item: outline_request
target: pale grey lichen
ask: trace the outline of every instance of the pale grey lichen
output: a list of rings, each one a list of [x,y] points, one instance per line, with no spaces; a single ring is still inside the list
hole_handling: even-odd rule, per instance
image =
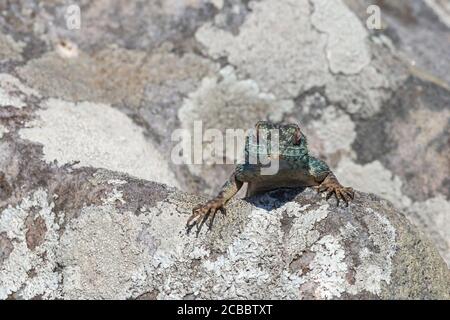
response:
[[[13,249],[7,258],[0,265],[0,299],[5,299],[10,295],[14,294],[18,297],[29,299],[39,296],[48,299],[54,298],[58,296],[58,285],[61,278],[60,274],[54,272],[57,262],[55,253],[59,243],[59,238],[58,234],[59,226],[56,222],[56,218],[53,209],[53,204],[48,202],[47,198],[48,196],[45,190],[39,189],[28,197],[23,199],[20,204],[14,207],[8,207],[0,213],[0,233],[6,233],[6,236],[13,242]],[[29,215],[34,212],[36,215],[32,218],[40,217],[45,223],[46,229],[42,244],[30,250],[28,245],[26,221]],[[29,276],[30,272],[34,275]]]
[[[401,179],[383,166],[378,160],[364,165],[359,165],[349,158],[343,158],[338,165],[335,171],[336,174],[344,185],[350,185],[354,188],[365,192],[374,193],[379,195],[395,204],[399,208],[404,208],[409,206],[412,202],[410,198],[403,194],[402,189],[403,183]]]
[[[286,235],[287,247],[287,252],[290,259],[294,259],[296,255],[301,255],[304,250],[319,240],[320,234],[318,230],[315,230],[315,225],[327,217],[329,213],[329,207],[326,203],[316,210],[305,210],[309,207],[302,207],[295,203],[284,205],[283,210],[289,218],[295,218],[287,236]]]
[[[198,89],[190,94],[178,112],[178,117],[185,127],[189,127],[195,121],[201,120],[206,121],[205,126],[216,129],[223,130],[230,128],[242,128],[247,129],[245,125],[254,125],[264,115],[268,116],[272,121],[281,121],[283,114],[293,109],[294,105],[293,100],[281,100],[276,98],[273,94],[267,93],[261,90],[255,81],[248,79],[239,79],[236,74],[234,68],[227,66],[219,71],[218,75],[214,77],[207,77],[203,79]],[[244,112],[245,117],[241,116]]]
[[[372,207],[364,208],[353,204],[346,210],[336,209],[322,199],[312,200],[310,191],[304,200],[307,204],[289,201],[274,209],[275,199],[270,194],[262,196],[252,204],[233,200],[226,216],[218,216],[211,232],[204,230],[197,236],[186,233],[185,220],[191,208],[189,197],[175,192],[155,205],[137,213],[126,211],[124,194],[128,185],[119,178],[104,176],[106,182],[112,187],[99,204],[82,206],[78,215],[67,221],[56,218],[46,192],[40,189],[16,206],[5,209],[0,216],[0,232],[3,246],[8,238],[13,245],[0,266],[1,297],[48,298],[95,299],[128,299],[148,293],[151,297],[161,299],[181,299],[186,297],[201,299],[298,299],[307,298],[326,299],[364,296],[368,294],[379,297],[386,293],[386,287],[401,287],[402,283],[392,283],[392,272],[406,267],[395,261],[396,253],[413,249],[402,247],[396,238],[399,231],[404,238],[406,230],[395,225],[396,218],[383,209]],[[47,228],[43,242],[34,248],[29,249],[26,226],[30,213],[44,218]],[[59,223],[64,223],[64,229],[60,230]]]
[[[329,99],[334,102],[339,103],[343,106],[348,113],[364,118],[369,118],[379,113],[382,109],[384,101],[388,100],[391,91],[399,84],[398,79],[392,80],[388,77],[389,71],[382,61],[376,61],[364,68],[359,74],[351,75],[345,75],[339,74],[334,76],[334,78],[326,84],[326,93]],[[380,58],[383,53],[378,53],[377,58],[381,60]]]
[[[420,227],[433,241],[436,245],[440,253],[450,268],[450,203],[442,194],[424,201],[413,203],[406,213],[407,217],[416,225]]]
[[[319,120],[315,120],[310,123],[308,127],[320,141],[323,146],[323,151],[329,155],[339,151],[345,151],[351,154],[352,148],[352,144],[356,138],[355,123],[351,120],[350,116],[333,106],[330,106],[323,110],[322,116]]]
[[[357,235],[359,231],[357,227],[351,223],[347,223],[337,235],[328,234],[322,235],[316,225],[327,218],[332,212],[328,204],[322,204],[317,210],[308,210],[302,213],[305,209],[297,206],[295,210],[287,210],[289,217],[293,212],[296,217],[289,233],[287,246],[290,259],[300,259],[307,252],[312,252],[314,256],[306,267],[309,271],[300,273],[303,285],[307,288],[314,288],[313,297],[322,299],[339,298],[346,292],[355,295],[365,291],[378,295],[383,282],[389,283],[392,266],[392,259],[395,252],[395,230],[388,220],[372,210],[368,210],[369,215],[365,219],[369,229],[369,236],[378,247],[380,251],[374,251],[366,247],[361,248],[361,252],[354,252],[342,242],[351,239]],[[361,263],[356,266],[345,260],[346,256],[359,254]],[[355,270],[355,283],[349,283],[346,276],[350,270]],[[286,208],[293,207],[290,203]]]
[[[147,271],[151,266],[151,258],[148,254],[144,244],[137,242],[138,237],[148,222],[148,218],[144,216],[125,215],[120,213],[111,205],[106,204],[102,206],[91,206],[83,209],[79,218],[70,222],[67,226],[65,232],[60,241],[61,249],[59,253],[59,261],[64,267],[63,271],[64,281],[61,292],[64,297],[70,299],[110,299],[114,298],[125,299],[131,296],[134,290],[145,289],[145,280],[147,276]]]
[[[8,106],[12,106],[17,108],[21,108],[26,105],[25,98],[28,97],[40,97],[40,94],[35,90],[28,87],[20,82],[20,80],[10,74],[2,73],[0,76],[0,107]]]
[[[313,86],[318,86],[323,83],[323,77],[328,74],[328,64],[324,52],[326,44],[326,35],[320,34],[313,29],[309,20],[310,8],[307,0],[270,0],[268,1],[250,3],[252,10],[241,27],[237,36],[207,24],[201,27],[196,34],[196,39],[205,46],[212,57],[227,56],[230,63],[238,67],[241,72],[248,75],[258,83],[263,91],[273,93],[282,98],[296,97],[300,90],[305,90]]]
[[[22,52],[25,45],[23,42],[17,42],[10,36],[12,35],[6,35],[0,32],[0,63],[3,62],[10,60],[14,61],[18,61],[22,60]]]
[[[252,296],[256,298],[267,298],[267,289],[272,290],[283,287],[283,295],[287,298],[294,298],[296,295],[296,288],[289,282],[282,283],[283,279],[281,275],[283,271],[283,258],[278,249],[282,244],[282,233],[277,215],[275,212],[268,214],[265,210],[254,208],[249,215],[249,223],[245,225],[242,231],[242,236],[232,242],[226,250],[227,254],[215,261],[206,260],[202,264],[211,279],[214,279],[214,286],[216,294],[211,297],[218,297],[217,292],[224,292],[226,299],[241,298],[248,296]],[[205,288],[201,288],[200,294],[207,294]]]
[[[376,249],[363,248],[359,255],[360,260],[365,262],[356,267],[355,284],[349,288],[352,294],[356,294],[360,291],[365,290],[377,295],[381,295],[382,285],[383,282],[389,284],[391,280],[392,260],[397,249],[396,240],[396,232],[394,227],[388,219],[384,216],[370,208],[365,208],[368,215],[363,218],[369,229],[369,237]]]
[[[314,293],[316,298],[325,299],[331,299],[339,296],[345,291],[346,283],[345,275],[349,266],[344,261],[345,255],[345,251],[338,239],[330,235],[326,235],[317,241],[310,249],[316,254],[310,265],[312,271],[306,275],[309,281],[313,281],[316,283],[317,287]]]
[[[19,133],[22,138],[43,144],[44,159],[49,162],[57,160],[60,165],[80,160],[80,165],[91,166],[125,172],[138,177],[177,186],[177,182],[167,164],[155,149],[151,142],[145,139],[142,128],[138,127],[131,119],[121,112],[107,105],[85,102],[75,104],[67,101],[56,99],[49,99],[42,104],[44,108],[37,112],[39,118],[27,124],[27,128],[22,129]]]
[[[360,257],[362,263],[358,266],[350,265],[345,260],[346,255],[354,255],[358,253],[350,251],[343,241],[348,232],[339,235],[321,234],[317,225],[332,213],[328,204],[322,203],[316,210],[290,202],[269,212],[260,208],[253,208],[248,218],[249,222],[244,228],[240,237],[229,245],[226,250],[227,254],[212,261],[206,251],[200,258],[204,256],[204,274],[215,279],[214,284],[215,291],[225,293],[227,298],[253,297],[262,299],[271,297],[268,292],[277,293],[277,298],[290,299],[297,299],[307,295],[300,288],[314,288],[313,297],[323,299],[341,297],[345,292],[355,295],[365,291],[378,295],[383,282],[389,283],[395,244],[395,233],[391,224],[377,213],[371,212],[368,218],[369,234],[375,245],[379,246],[379,251],[374,251],[368,248],[361,248],[366,254]],[[292,260],[301,259],[307,252],[312,252],[314,256],[304,270],[292,271],[289,266]],[[200,283],[195,284],[194,296],[204,297],[207,292],[204,288],[206,280],[202,279]],[[350,268],[356,268],[356,284],[349,284],[346,276]],[[283,231],[281,220],[285,215],[294,221],[288,231]],[[351,225],[347,229],[359,230]],[[266,203],[268,199],[260,201]]]
[[[176,236],[177,232],[171,226],[180,226],[173,219],[170,223],[159,225],[157,229],[153,228],[154,221],[162,213],[167,219],[163,222],[168,222],[172,214],[177,211],[175,207],[166,202],[159,202],[156,207],[137,215],[130,212],[122,212],[116,207],[126,203],[122,196],[125,185],[120,179],[109,179],[115,188],[106,194],[100,206],[87,206],[82,209],[79,217],[69,222],[60,241],[60,249],[58,253],[58,261],[63,267],[64,282],[61,289],[61,293],[65,298],[78,299],[124,299],[136,296],[143,292],[154,290],[158,283],[158,268],[165,269],[164,263],[170,255],[180,256],[183,250],[172,250],[178,241],[168,242],[168,248],[163,240],[169,236]],[[158,231],[167,233],[159,235]]]
[[[329,62],[330,69],[333,73],[356,74],[360,73],[371,61],[370,53],[366,43],[368,34],[362,23],[352,11],[347,8],[341,0],[332,1],[324,0],[310,0],[313,6],[314,10],[311,16],[311,21],[315,28],[328,35],[327,49],[327,58]]]
[[[385,92],[395,84],[386,78],[390,70],[378,64],[371,63],[371,47],[367,37],[367,33],[359,20],[341,1],[317,1],[297,0],[269,0],[251,3],[252,10],[239,30],[239,35],[234,35],[210,24],[205,24],[196,32],[196,39],[205,46],[207,53],[213,57],[227,57],[230,64],[236,66],[238,74],[242,74],[255,80],[263,91],[273,93],[280,98],[291,99],[312,88],[323,87],[331,101],[341,103],[351,113],[357,113],[365,117],[373,115],[380,111],[382,103],[389,95]]]
[[[223,8],[224,4],[224,0],[210,0],[210,1],[216,8],[220,10],[221,9]]]

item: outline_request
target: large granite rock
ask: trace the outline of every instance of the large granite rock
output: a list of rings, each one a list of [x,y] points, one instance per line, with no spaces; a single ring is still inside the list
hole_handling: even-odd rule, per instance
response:
[[[347,208],[338,208],[311,189],[301,192],[281,190],[250,199],[231,201],[226,215],[217,215],[210,231],[206,226],[199,232],[185,230],[186,219],[197,202],[205,200],[156,183],[139,180],[104,170],[51,168],[45,171],[37,163],[28,167],[29,182],[34,188],[0,211],[0,298],[32,299],[36,298],[95,299],[332,299],[449,299],[450,273],[437,251],[390,203],[375,196],[357,192],[355,201]],[[45,181],[33,180],[44,175]]]

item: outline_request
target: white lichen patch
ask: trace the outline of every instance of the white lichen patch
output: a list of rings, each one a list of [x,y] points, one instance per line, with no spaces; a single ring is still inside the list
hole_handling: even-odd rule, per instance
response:
[[[303,261],[303,267],[296,271],[285,270],[289,275],[298,277],[303,289],[312,290],[309,294],[316,298],[323,299],[340,298],[344,293],[353,294],[368,292],[379,296],[383,283],[390,283],[390,277],[392,270],[392,260],[396,247],[396,238],[395,229],[386,217],[370,209],[363,218],[368,228],[368,236],[376,250],[360,242],[353,247],[349,247],[344,241],[355,241],[362,230],[354,224],[348,222],[340,228],[338,234],[321,233],[317,227],[320,222],[337,213],[325,202],[316,209],[301,208],[299,204],[290,202],[270,213],[281,218],[284,214],[289,218],[293,218],[291,227],[284,239],[284,256],[289,261]],[[356,266],[347,256],[359,256],[360,264]],[[353,269],[355,282],[349,282],[348,275]],[[302,292],[301,297],[306,293]],[[311,258],[307,258],[308,253]]]
[[[161,7],[162,13],[163,13],[167,15],[175,15],[179,16],[183,14],[188,8],[197,8],[201,6],[204,2],[203,0],[165,0],[165,1],[161,3],[162,9]]]
[[[196,250],[197,258],[202,260],[202,278],[193,282],[192,292],[181,286],[176,286],[173,282],[181,282],[180,277],[166,283],[167,290],[160,297],[179,298],[189,293],[202,298],[221,298],[238,299],[243,297],[262,298],[278,297],[284,299],[297,299],[309,294],[316,298],[327,299],[341,297],[344,293],[353,294],[364,292],[379,294],[383,283],[389,283],[392,269],[392,258],[395,251],[395,230],[386,218],[373,211],[369,212],[365,220],[369,229],[368,237],[378,249],[374,250],[366,246],[360,247],[360,252],[344,243],[345,239],[350,239],[361,232],[360,228],[348,223],[337,235],[321,233],[316,226],[334,212],[326,202],[315,209],[305,208],[294,202],[289,202],[279,208],[270,211],[254,207],[239,237],[226,248],[226,254],[212,259],[209,252],[202,249]],[[308,251],[313,255],[309,262],[304,259],[305,269],[290,270],[291,259],[301,260]],[[345,257],[359,253],[361,264],[356,266]],[[355,283],[349,283],[348,276],[349,270],[355,270]],[[287,218],[293,224],[287,228],[282,226],[282,220]],[[313,290],[313,293],[301,290]],[[213,290],[205,290],[212,286]]]
[[[422,202],[414,202],[406,213],[407,217],[416,225],[426,232],[426,233],[433,241],[436,245],[437,248],[449,267],[450,267],[450,203],[442,194]]]
[[[126,203],[125,202],[123,198],[123,193],[122,191],[115,188],[111,191],[111,192],[107,194],[105,198],[102,199],[102,201],[106,204],[110,204],[112,205],[118,202],[122,204]]]
[[[205,299],[241,299],[246,297],[259,298],[265,298],[276,297],[290,299],[295,299],[299,297],[298,287],[304,282],[299,275],[290,273],[284,266],[283,233],[281,229],[280,219],[283,211],[287,208],[292,211],[303,210],[299,204],[290,203],[282,208],[271,211],[253,207],[240,231],[239,236],[231,238],[229,244],[224,247],[221,254],[213,253],[208,245],[208,238],[196,239],[193,235],[179,238],[174,242],[174,234],[179,236],[184,227],[184,220],[180,221],[180,216],[173,217],[162,214],[150,214],[152,221],[148,230],[157,239],[159,244],[154,256],[160,275],[159,298],[172,299],[179,299],[187,296]],[[166,213],[171,204],[161,204],[161,209],[152,208],[151,210],[159,211],[163,208]],[[224,241],[220,237],[213,241]]]
[[[44,109],[38,111],[38,119],[28,124],[28,128],[22,129],[19,134],[22,138],[43,144],[44,148],[44,159],[49,162],[57,160],[60,165],[80,160],[80,166],[90,166],[124,172],[137,177],[168,184],[174,186],[178,185],[173,173],[169,170],[167,162],[163,158],[156,150],[152,143],[144,138],[143,129],[134,124],[132,120],[119,111],[107,105],[85,102],[76,104],[58,99],[49,99],[43,104]]]
[[[51,299],[58,296],[57,287],[62,276],[53,270],[56,266],[56,259],[55,252],[58,245],[58,231],[59,227],[55,220],[55,215],[52,210],[54,204],[48,203],[46,191],[39,189],[28,197],[24,198],[20,204],[15,207],[9,207],[0,213],[0,233],[6,233],[6,236],[13,242],[13,249],[5,260],[0,266],[0,299],[4,299],[12,294],[25,299],[30,299],[39,296],[43,298]],[[40,218],[44,220],[46,230],[41,244],[32,249],[27,246],[27,231],[26,220],[30,213],[34,213],[33,219]]]
[[[307,210],[304,213],[304,209],[295,203],[288,203],[283,208],[288,217],[295,218],[289,233],[286,237],[287,252],[290,258],[294,258],[296,255],[300,255],[305,250],[317,241],[320,237],[320,233],[315,228],[316,224],[326,218],[330,212],[329,211],[329,204],[322,204],[318,209],[312,210]]]
[[[282,270],[283,264],[283,259],[280,249],[282,238],[282,232],[279,225],[279,219],[277,211],[268,213],[265,209],[254,208],[249,215],[249,220],[242,231],[241,236],[233,241],[228,247],[225,255],[214,261],[208,259],[202,262],[202,266],[210,280],[213,280],[213,293],[208,293],[205,288],[199,288],[199,294],[204,297],[217,298],[221,296],[225,299],[237,299],[245,297],[260,298],[269,298],[268,292],[277,291],[288,299],[297,297],[296,281],[288,281],[289,275]]]
[[[314,296],[321,299],[331,299],[335,297],[340,297],[345,290],[346,284],[345,274],[346,274],[348,267],[344,261],[345,255],[345,251],[338,238],[336,238],[331,235],[326,235],[316,242],[310,249],[316,254],[310,265],[311,271],[306,275],[307,281],[314,281],[317,285]]]
[[[358,251],[344,244],[343,240],[350,240],[359,234],[360,229],[349,223],[342,227],[338,235],[325,234],[308,246],[308,250],[314,253],[314,257],[308,266],[309,271],[302,278],[304,283],[309,284],[314,289],[313,296],[319,299],[326,299],[339,298],[345,293],[356,295],[362,292],[367,292],[377,295],[381,294],[381,288],[384,283],[390,284],[392,268],[392,261],[396,248],[396,238],[395,229],[387,218],[369,208],[367,210],[368,215],[363,218],[369,229],[368,237],[376,248],[375,250],[368,246],[360,247]],[[356,265],[345,259],[350,255],[359,255],[360,264]],[[353,282],[349,282],[348,275],[350,271],[354,271]],[[307,249],[299,247],[299,251]]]
[[[149,229],[155,239],[158,239],[158,247],[155,253],[152,263],[155,267],[160,267],[164,269],[176,265],[179,260],[183,258],[187,238],[183,237],[186,231],[185,228],[185,220],[179,215],[176,207],[173,203],[167,202],[160,202],[150,209],[148,213],[150,217],[149,225]],[[177,241],[174,237],[175,235],[182,238]],[[193,255],[195,256],[200,253],[194,251]],[[203,252],[203,248],[198,249]],[[203,255],[207,255],[206,251]]]
[[[221,9],[223,8],[224,4],[224,0],[210,0],[210,1],[216,8],[220,10]]]
[[[257,81],[263,91],[272,92],[280,97],[287,98],[295,97],[301,90],[305,90],[313,86],[318,86],[323,83],[323,77],[328,75],[328,63],[324,54],[327,36],[314,30],[310,22],[310,7],[307,0],[270,0],[251,3],[252,13],[248,15],[237,36],[207,24],[200,28],[195,37],[208,49],[208,53],[214,57],[227,56],[231,64],[237,66],[241,71]]]
[[[390,276],[393,268],[392,261],[396,246],[394,228],[387,218],[374,211],[368,211],[364,220],[368,228],[368,237],[376,250],[359,241],[353,247],[344,242],[358,237],[362,229],[351,223],[343,225],[338,234],[329,234],[319,230],[317,225],[335,213],[325,201],[316,209],[301,207],[298,203],[289,202],[279,208],[270,211],[254,208],[240,237],[228,246],[226,255],[214,260],[206,258],[203,264],[205,275],[214,278],[214,287],[217,292],[226,292],[228,298],[248,297],[261,298],[274,297],[266,292],[270,292],[280,298],[295,299],[310,296],[320,299],[329,299],[341,297],[344,293],[355,294],[366,292],[379,296],[383,283],[390,284]],[[218,297],[199,290],[198,295],[202,297]],[[346,257],[359,255],[359,265]],[[354,271],[354,282],[349,282],[348,273]],[[283,226],[282,219],[290,220],[291,226]],[[291,263],[298,265],[291,270]],[[204,278],[201,283],[205,284]],[[201,288],[200,282],[197,287]]]
[[[408,207],[411,203],[411,199],[402,193],[402,185],[403,183],[398,176],[396,176],[387,169],[378,161],[373,162],[365,165],[360,165],[347,158],[343,158],[338,165],[335,173],[339,178],[342,184],[351,186],[355,189],[370,193],[376,194],[390,201],[399,208],[403,208]]]
[[[111,298],[126,299],[129,295],[137,279],[145,278],[145,261],[150,260],[146,254],[144,248],[137,245],[136,240],[142,227],[142,223],[139,218],[131,215],[121,215],[111,205],[87,207],[83,209],[79,218],[69,223],[64,234],[61,239],[61,250],[59,260],[64,266],[63,274],[64,278],[62,293],[65,298],[72,299],[82,298],[86,299]]]
[[[0,33],[0,62],[4,62],[10,60],[20,61],[22,58],[21,54],[25,44],[21,42],[17,42],[10,36],[12,35],[6,35],[2,33]]]
[[[379,213],[370,208],[365,208],[368,215],[363,218],[369,229],[369,237],[376,249],[365,248],[360,253],[359,257],[362,262],[356,269],[355,284],[349,287],[349,292],[356,293],[364,290],[380,296],[383,282],[389,284],[391,279],[392,265],[392,260],[396,250],[396,233],[395,229],[387,218]]]
[[[351,146],[355,139],[356,138],[355,125],[349,116],[333,106],[328,106],[323,112],[322,117],[318,120],[313,121],[310,125],[313,132],[318,136],[326,154],[332,154],[338,151],[343,150],[351,153],[352,148]]]
[[[332,1],[326,0],[311,0],[314,10],[311,19],[313,26],[328,35],[327,49],[327,58],[329,62],[330,69],[333,73],[354,74],[360,73],[370,62],[370,53],[366,44],[367,32],[363,25],[354,13],[347,8],[341,0]]]
[[[342,1],[274,0],[265,1],[249,3],[252,9],[236,36],[211,24],[205,24],[196,33],[196,39],[205,46],[207,53],[213,57],[227,57],[229,62],[237,68],[237,73],[255,80],[262,91],[274,93],[278,98],[293,99],[303,92],[312,88],[324,87],[327,95],[331,101],[344,105],[348,112],[359,114],[364,117],[369,117],[379,112],[383,101],[389,97],[386,90],[397,84],[386,79],[391,71],[382,65],[375,66],[372,60],[366,30],[355,15]]]
[[[330,100],[336,102],[341,102],[346,111],[352,114],[356,114],[362,117],[367,118],[377,114],[381,109],[384,101],[389,98],[389,91],[398,84],[397,80],[388,80],[387,75],[389,71],[384,69],[386,67],[378,63],[377,67],[371,64],[366,67],[357,75],[336,75],[334,80],[326,84],[326,93]]]
[[[125,180],[117,179],[111,179],[106,182],[109,184],[119,186],[119,185],[123,185],[129,183]]]
[[[131,212],[123,212],[117,209],[117,205],[124,204],[121,190],[114,189],[104,197],[102,205],[98,206],[88,206],[82,209],[79,217],[70,221],[60,241],[61,249],[58,258],[63,267],[64,282],[61,289],[62,295],[67,299],[126,299],[137,296],[145,292],[154,291],[159,292],[164,285],[164,281],[170,281],[169,267],[173,265],[182,267],[182,260],[186,259],[184,249],[187,239],[179,236],[185,227],[184,221],[180,217],[174,204],[164,201],[158,203],[148,210],[142,210],[138,216]],[[197,253],[203,255],[200,248]]]
[[[0,76],[0,107],[8,106],[12,106],[18,108],[23,108],[26,104],[24,98],[32,96],[38,97],[40,96],[38,92],[26,86],[20,82],[20,80],[9,74],[2,73]]]
[[[221,130],[236,128],[242,128],[242,125],[248,125],[252,126],[263,117],[268,117],[273,121],[281,121],[284,113],[292,110],[294,104],[292,100],[279,100],[272,94],[263,92],[255,81],[247,79],[245,80],[238,79],[233,67],[228,66],[220,70],[218,76],[212,77],[207,77],[203,79],[199,88],[188,96],[178,114],[179,119],[185,126],[189,126],[195,121],[201,120],[205,121],[205,126]],[[246,127],[242,129],[250,129]]]

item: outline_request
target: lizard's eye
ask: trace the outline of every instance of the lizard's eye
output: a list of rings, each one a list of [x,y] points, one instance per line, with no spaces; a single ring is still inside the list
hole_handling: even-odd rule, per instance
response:
[[[299,145],[301,141],[302,135],[301,131],[299,130],[297,131],[296,132],[294,138],[294,143],[295,145]]]
[[[299,145],[301,141],[303,135],[299,127],[300,126],[295,125],[295,131],[293,135],[293,144],[295,145]]]

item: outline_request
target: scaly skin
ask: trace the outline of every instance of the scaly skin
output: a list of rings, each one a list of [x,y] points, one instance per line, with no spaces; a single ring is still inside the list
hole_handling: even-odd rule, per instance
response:
[[[210,227],[217,211],[225,212],[224,206],[242,187],[244,183],[248,183],[247,196],[248,196],[280,188],[311,187],[317,187],[318,192],[327,192],[327,200],[334,195],[338,206],[341,199],[347,205],[354,197],[354,192],[352,188],[342,186],[324,161],[309,155],[306,138],[297,125],[277,125],[267,122],[259,122],[256,126],[256,136],[247,137],[245,148],[246,163],[237,165],[235,170],[216,197],[209,201],[194,208],[193,213],[187,221],[187,225],[189,229],[196,225],[200,228],[207,219],[211,217]],[[279,160],[279,171],[273,175],[262,175],[262,169],[267,167],[258,162],[254,163],[249,160],[257,156],[262,156]],[[273,152],[268,141],[268,132],[278,132],[279,136],[278,143],[278,152]]]

